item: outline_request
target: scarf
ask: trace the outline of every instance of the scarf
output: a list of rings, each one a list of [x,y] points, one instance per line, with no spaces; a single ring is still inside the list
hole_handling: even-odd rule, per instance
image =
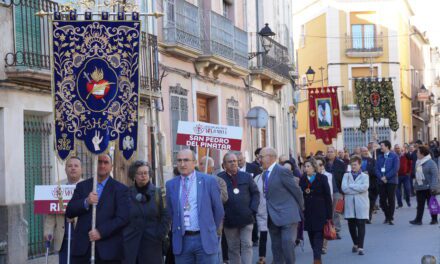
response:
[[[416,170],[415,174],[418,185],[422,185],[424,180],[425,180],[425,177],[423,173],[422,165],[426,162],[432,158],[430,157],[432,156],[428,155],[423,158],[416,161]]]

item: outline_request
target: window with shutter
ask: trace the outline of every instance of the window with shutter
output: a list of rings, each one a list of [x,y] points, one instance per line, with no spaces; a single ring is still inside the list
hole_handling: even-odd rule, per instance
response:
[[[188,91],[180,86],[180,84],[175,85],[177,86],[170,87],[170,102],[171,118],[172,122],[171,127],[172,131],[172,135],[173,165],[175,162],[176,158],[179,151],[185,147],[185,146],[178,145],[176,144],[178,124],[179,121],[188,121],[188,99],[187,97]]]

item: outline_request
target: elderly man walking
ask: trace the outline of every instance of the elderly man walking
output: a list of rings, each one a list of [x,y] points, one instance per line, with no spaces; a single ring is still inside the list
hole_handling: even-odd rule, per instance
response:
[[[277,152],[272,148],[262,148],[260,155],[263,171],[263,194],[266,198],[268,214],[268,226],[272,244],[272,251],[274,262],[276,264],[284,263],[289,264],[295,263],[294,242],[296,235],[298,222],[301,222],[301,213],[304,208],[304,204],[302,192],[297,183],[294,181],[292,172],[285,168],[277,164]]]
[[[228,253],[231,264],[252,264],[252,230],[260,199],[258,188],[253,179],[251,174],[245,172],[239,171],[237,159],[236,155],[232,151],[225,154],[223,161],[224,172],[218,175],[227,183],[228,195],[229,199],[225,204],[225,234],[228,244]]]

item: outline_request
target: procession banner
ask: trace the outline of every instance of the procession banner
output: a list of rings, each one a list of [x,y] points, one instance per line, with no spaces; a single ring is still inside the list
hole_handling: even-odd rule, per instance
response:
[[[76,185],[36,185],[34,195],[34,214],[64,214],[66,206],[72,197],[73,193],[75,189]],[[60,198],[62,198],[62,205],[60,209]]]
[[[241,149],[242,135],[243,131],[241,127],[229,126],[200,122],[195,122],[179,121],[178,126],[176,144],[196,147],[209,148],[223,150],[234,150],[238,151]]]
[[[83,140],[87,148],[92,154],[99,154],[105,152],[109,146],[109,142],[119,140],[118,145],[125,158],[129,159],[137,148],[137,136],[139,93],[139,55],[140,21],[59,21],[55,20],[53,24],[53,63],[56,151],[59,157],[64,160],[74,152],[75,140]]]
[[[316,139],[322,139],[325,145],[331,145],[333,138],[337,138],[337,134],[341,132],[341,126],[339,106],[337,94],[337,87],[323,87],[319,88],[308,88],[309,106],[309,119],[310,133],[315,135]]]
[[[368,119],[373,118],[373,122],[379,122],[383,118],[388,118],[391,131],[397,131],[399,124],[397,118],[393,88],[392,81],[391,79],[381,78],[383,79],[375,78],[373,79],[369,78],[355,79],[355,86],[356,96],[359,107],[361,124],[360,125],[360,130],[365,133],[368,128]]]

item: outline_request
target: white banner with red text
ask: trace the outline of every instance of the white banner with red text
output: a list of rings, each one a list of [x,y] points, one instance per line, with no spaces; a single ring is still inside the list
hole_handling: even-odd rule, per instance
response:
[[[34,201],[34,214],[64,214],[66,206],[72,197],[76,186],[74,185],[38,185],[35,186]],[[62,198],[62,205],[60,209],[60,198]]]
[[[243,130],[241,127],[229,126],[200,122],[179,121],[178,125],[176,145],[183,145],[195,147],[209,148],[223,150],[234,150],[239,151],[241,148]]]

